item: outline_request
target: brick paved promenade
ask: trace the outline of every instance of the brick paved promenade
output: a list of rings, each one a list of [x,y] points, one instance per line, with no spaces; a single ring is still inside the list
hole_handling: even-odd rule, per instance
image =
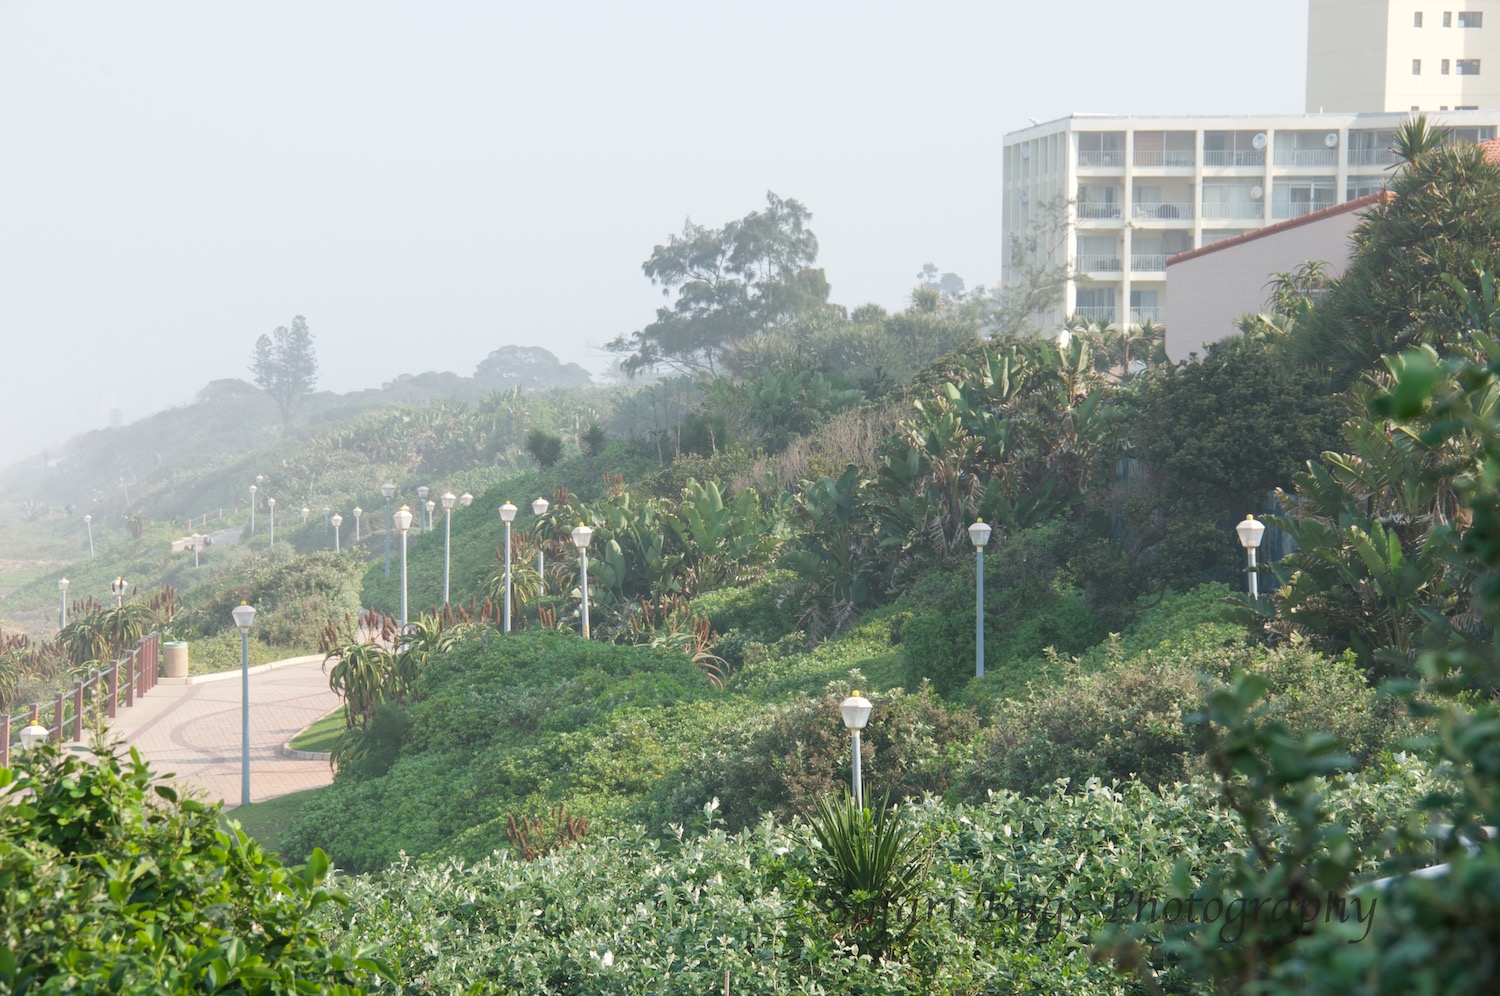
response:
[[[241,671],[182,679],[163,679],[131,709],[121,709],[112,727],[113,735],[138,748],[157,774],[173,773],[176,780],[201,790],[212,801],[223,801],[228,809],[238,805],[241,797],[242,720]],[[299,760],[280,755],[281,746],[339,704],[339,698],[330,691],[321,656],[288,659],[250,669],[250,716],[251,802],[257,802],[332,782],[332,772],[327,760]]]

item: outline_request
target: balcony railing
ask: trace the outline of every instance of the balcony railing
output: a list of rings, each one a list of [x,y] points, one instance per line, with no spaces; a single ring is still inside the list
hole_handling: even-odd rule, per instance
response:
[[[1351,149],[1348,155],[1348,162],[1350,166],[1386,166],[1395,165],[1401,162],[1400,157],[1390,149]]]
[[[1184,219],[1191,220],[1193,216],[1193,204],[1189,202],[1135,202],[1131,211],[1135,219],[1173,220]]]
[[[1120,204],[1109,202],[1081,202],[1076,205],[1079,219],[1119,219],[1122,213]]]
[[[1148,150],[1136,149],[1133,153],[1134,166],[1147,167],[1194,167],[1196,160],[1196,156],[1194,150]]]
[[[1099,255],[1091,254],[1077,256],[1075,262],[1077,269],[1092,272],[1122,272],[1121,259],[1119,255]]]
[[[1164,271],[1166,268],[1167,254],[1131,254],[1131,268],[1135,271]]]
[[[1278,148],[1275,155],[1275,164],[1279,166],[1307,167],[1312,166],[1334,166],[1337,162],[1337,149],[1314,149]]]
[[[1333,199],[1317,199],[1319,200],[1284,203],[1279,203],[1273,206],[1273,219],[1282,220],[1299,217],[1320,210],[1332,207],[1334,203]]]
[[[1263,150],[1204,150],[1204,165],[1210,167],[1254,167],[1265,166],[1265,155]]]
[[[1211,203],[1205,202],[1202,207],[1202,218],[1219,220],[1226,219],[1263,219],[1263,211],[1262,202],[1253,200]]]
[[[1078,166],[1083,167],[1122,167],[1124,162],[1123,152],[1119,150],[1080,150],[1078,154]]]
[[[1079,306],[1074,309],[1073,315],[1079,318],[1087,320],[1100,320],[1111,322],[1115,319],[1115,308],[1111,306]]]
[[[1160,323],[1161,319],[1161,309],[1157,307],[1131,307],[1130,312],[1130,324],[1134,326],[1145,322]]]

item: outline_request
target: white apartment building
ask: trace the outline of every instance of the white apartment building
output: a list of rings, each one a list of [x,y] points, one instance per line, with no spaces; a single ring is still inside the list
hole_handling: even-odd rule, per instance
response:
[[[1007,134],[1003,151],[1002,243],[1008,258],[1014,239],[1051,228],[1058,237],[1037,242],[1035,252],[1065,264],[1069,275],[1061,305],[1050,315],[1037,316],[1044,326],[1059,326],[1067,316],[1107,320],[1117,326],[1148,321],[1171,325],[1166,310],[1166,262],[1168,257],[1382,190],[1396,157],[1390,152],[1395,131],[1410,114],[1406,113],[1147,117],[1076,114]],[[1449,129],[1454,139],[1475,142],[1496,137],[1500,110],[1452,112],[1430,116],[1433,123]]]
[[[1500,108],[1500,0],[1309,0],[1306,108],[1308,112],[1438,111]]]

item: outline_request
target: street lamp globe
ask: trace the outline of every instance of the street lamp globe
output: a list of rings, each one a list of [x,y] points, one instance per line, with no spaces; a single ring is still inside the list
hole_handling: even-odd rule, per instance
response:
[[[446,491],[440,498],[442,507],[447,511],[450,511],[457,505],[458,497]]]
[[[18,735],[22,749],[29,752],[47,739],[48,733],[47,729],[39,725],[32,723],[20,730]]]
[[[543,497],[539,497],[531,503],[533,514],[539,517],[547,512],[550,503]]]
[[[593,532],[591,528],[583,524],[574,528],[571,533],[573,541],[576,547],[581,550],[586,550],[590,544]]]
[[[873,705],[856,690],[851,695],[840,703],[840,710],[845,726],[851,732],[852,750],[851,783],[856,805],[863,807],[860,734],[867,724]]]
[[[460,507],[468,507],[472,504],[474,497],[471,493],[466,492],[460,496],[458,500]]]
[[[1235,527],[1238,538],[1247,555],[1247,582],[1249,595],[1253,598],[1258,598],[1258,577],[1256,559],[1256,551],[1261,542],[1265,528],[1263,523],[1255,519],[1253,515],[1248,516]]]
[[[385,499],[390,500],[394,495],[396,491],[396,486],[392,483],[386,483],[381,486],[380,490],[382,495]]]
[[[968,530],[971,541],[976,548],[985,548],[992,532],[992,527],[981,520],[971,525]]]
[[[400,532],[404,533],[409,530],[413,516],[408,506],[403,506],[393,514],[396,527]]]

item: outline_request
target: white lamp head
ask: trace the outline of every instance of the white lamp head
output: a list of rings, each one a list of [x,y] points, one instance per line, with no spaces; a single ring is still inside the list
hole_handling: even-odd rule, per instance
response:
[[[549,507],[549,501],[542,496],[532,502],[531,507],[535,516],[540,516],[546,513]]]
[[[581,524],[572,530],[571,536],[576,547],[582,550],[588,547],[592,537],[593,529],[583,524]]]
[[[426,485],[417,487],[417,492],[419,499],[426,500],[430,490],[431,489]]]
[[[509,523],[513,522],[518,510],[516,506],[508,501],[498,508],[500,516],[503,522]]]
[[[474,496],[470,493],[466,492],[460,496],[458,500],[460,507],[468,507],[472,504]]]
[[[47,739],[48,733],[47,729],[34,723],[22,728],[19,732],[19,737],[22,749],[28,752]]]
[[[303,506],[300,511],[302,516],[304,520],[309,516],[311,510],[308,506]]]
[[[322,512],[326,518],[330,513],[332,508],[328,506],[323,506]]]
[[[430,514],[436,509],[436,503],[429,499],[425,504],[425,508],[430,517]]]
[[[273,497],[268,497],[267,502],[270,507],[274,508],[277,500]]]
[[[254,608],[247,603],[243,602],[232,610],[232,617],[237,627],[243,632],[248,632],[253,624],[256,612]]]
[[[66,592],[69,586],[70,582],[68,578],[64,577],[58,581],[58,586],[61,591]]]
[[[408,507],[403,505],[399,510],[395,512],[393,517],[395,525],[401,532],[405,533],[410,527],[412,519],[412,514]]]
[[[396,486],[392,483],[386,483],[381,486],[380,490],[383,497],[389,500],[393,497],[396,491]]]
[[[992,528],[980,519],[969,527],[968,531],[971,541],[976,548],[981,548],[985,547],[991,535]]]
[[[355,518],[358,519],[362,516],[363,509],[357,505],[352,511]]]
[[[111,585],[112,592],[118,596],[122,595],[128,586],[128,583],[124,582],[122,578],[118,577]]]
[[[340,514],[336,513],[331,517],[331,523],[336,529],[340,527],[343,521],[343,517]]]
[[[91,524],[92,518],[92,514],[87,514],[83,517],[86,524]]]
[[[1258,547],[1262,539],[1265,528],[1264,524],[1257,520],[1252,515],[1248,516],[1235,527],[1241,544],[1246,550],[1252,550]]]
[[[872,703],[860,695],[857,689],[852,695],[841,702],[840,709],[846,728],[850,730],[862,730],[866,725],[872,710]]]
[[[253,496],[258,490],[258,486],[253,484],[252,484],[249,489],[252,495]]]
[[[441,504],[444,509],[450,511],[454,508],[458,501],[457,497],[450,492],[445,492],[440,498]]]

